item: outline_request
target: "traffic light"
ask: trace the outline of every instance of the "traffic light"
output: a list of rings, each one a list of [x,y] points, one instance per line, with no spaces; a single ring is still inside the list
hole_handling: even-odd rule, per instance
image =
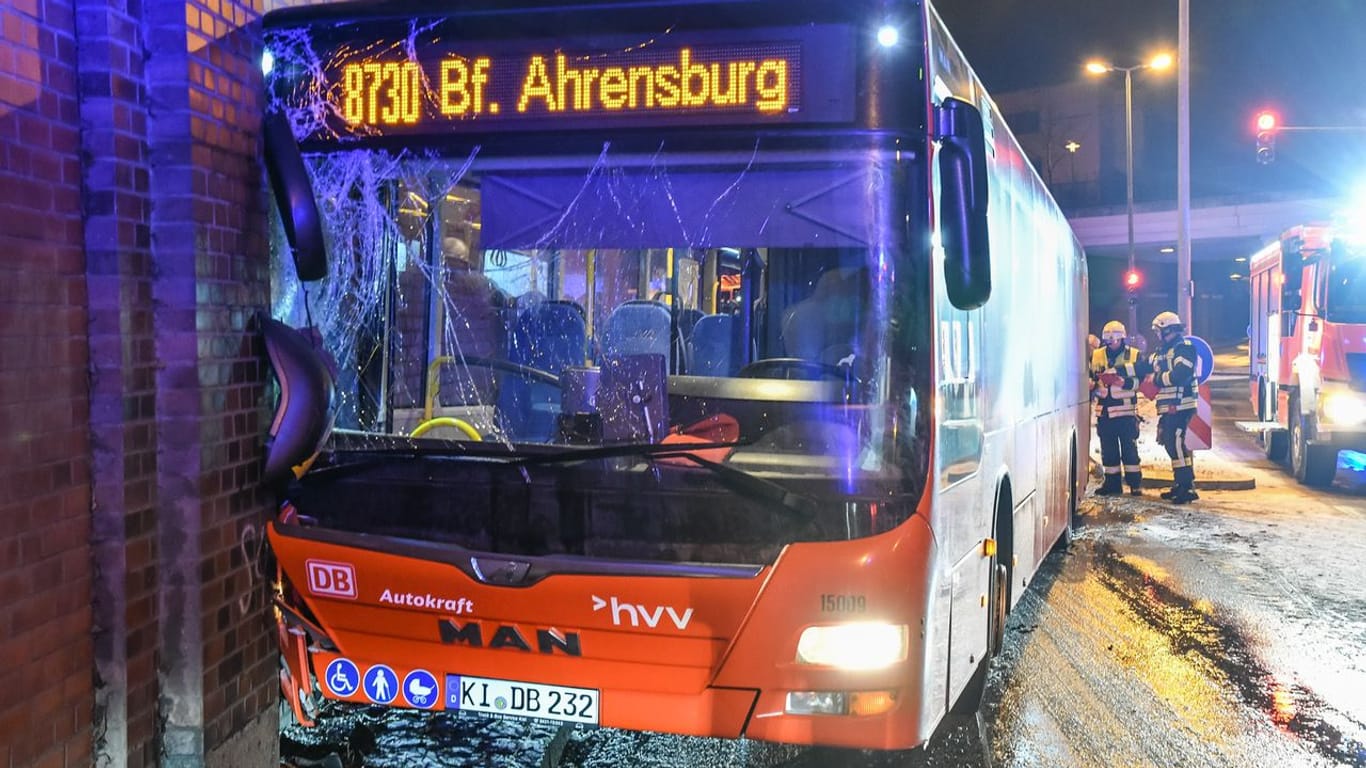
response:
[[[1141,288],[1143,281],[1143,275],[1139,270],[1132,268],[1125,271],[1123,280],[1129,303],[1132,304],[1136,303],[1138,290]]]
[[[1257,113],[1255,124],[1257,133],[1256,150],[1256,159],[1259,164],[1269,164],[1275,160],[1275,144],[1279,123],[1276,113],[1268,110]]]

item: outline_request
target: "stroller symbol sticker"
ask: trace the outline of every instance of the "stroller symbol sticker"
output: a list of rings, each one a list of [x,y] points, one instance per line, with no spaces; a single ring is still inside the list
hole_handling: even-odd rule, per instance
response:
[[[405,678],[403,684],[403,693],[406,701],[412,706],[425,709],[432,708],[440,698],[438,682],[434,676],[425,670],[419,669],[408,674]]]

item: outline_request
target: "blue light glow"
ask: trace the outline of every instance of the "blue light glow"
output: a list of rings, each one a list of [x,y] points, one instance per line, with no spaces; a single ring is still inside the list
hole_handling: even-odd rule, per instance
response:
[[[899,33],[896,27],[889,25],[884,25],[877,31],[877,39],[880,45],[889,48],[895,46],[899,40]]]
[[[269,49],[263,51],[261,59],[261,66],[263,75],[268,75],[273,71],[274,59],[273,55]]]

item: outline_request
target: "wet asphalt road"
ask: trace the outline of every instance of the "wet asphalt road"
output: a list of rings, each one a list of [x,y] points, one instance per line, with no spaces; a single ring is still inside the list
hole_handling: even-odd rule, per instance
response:
[[[1366,460],[1345,454],[1332,490],[1304,490],[1264,458],[1252,438],[1234,431],[1231,422],[1244,414],[1241,388],[1215,393],[1215,449],[1238,461],[1258,483],[1254,491],[1206,491],[1194,506],[1173,506],[1155,497],[1087,499],[1082,504],[1084,523],[1068,550],[1054,552],[1010,618],[1005,647],[993,670],[981,721],[953,723],[919,755],[854,755],[743,741],[704,740],[604,730],[559,734],[553,727],[379,711],[348,713],[313,731],[284,730],[281,751],[297,765],[436,766],[541,766],[548,756],[563,766],[1089,766],[1366,766],[1366,472],[1355,468]]]

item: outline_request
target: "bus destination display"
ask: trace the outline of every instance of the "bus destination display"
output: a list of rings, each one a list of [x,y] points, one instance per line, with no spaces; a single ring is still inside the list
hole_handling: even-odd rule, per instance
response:
[[[835,64],[828,73],[817,66],[812,83],[804,83],[803,55],[816,33],[809,29],[770,42],[697,40],[685,44],[625,46],[609,50],[578,51],[552,44],[507,43],[481,53],[462,49],[461,43],[438,39],[349,41],[332,46],[321,67],[295,67],[292,79],[287,64],[277,61],[277,93],[294,102],[324,100],[326,131],[338,136],[372,137],[491,130],[538,130],[586,120],[636,126],[708,123],[752,124],[847,120],[847,90],[837,86],[836,77],[852,71],[852,63]],[[823,44],[824,53],[839,61],[841,45]],[[844,37],[827,28],[820,38]],[[807,99],[813,96],[817,109],[808,109]]]

